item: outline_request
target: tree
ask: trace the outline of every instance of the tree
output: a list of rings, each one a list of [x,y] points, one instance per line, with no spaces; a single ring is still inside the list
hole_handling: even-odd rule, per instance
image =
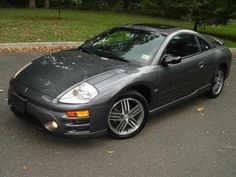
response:
[[[150,12],[150,9],[155,13],[160,16],[162,16],[172,18],[181,18],[187,20],[191,20],[194,24],[194,30],[197,30],[200,25],[213,25],[226,24],[231,17],[236,8],[236,1],[234,0],[190,0],[186,1],[178,0],[141,0],[140,5],[140,7],[147,11],[148,9]]]
[[[29,7],[32,8],[36,8],[36,0],[29,0]]]
[[[183,2],[179,0],[175,0],[172,4],[172,8],[179,8],[179,11],[181,18],[188,17],[194,22],[194,30],[197,31],[198,27],[201,25],[217,25],[221,24],[225,25],[228,21],[235,10],[236,5],[236,1],[234,0],[190,0],[184,3]]]
[[[66,0],[57,0],[58,6],[58,19],[62,18],[61,17],[61,13],[62,3],[66,2],[64,1]],[[68,2],[75,4],[79,4],[82,3],[82,0],[68,0]]]
[[[45,5],[44,3],[45,8],[49,8],[50,6],[50,1],[49,0],[45,0]]]

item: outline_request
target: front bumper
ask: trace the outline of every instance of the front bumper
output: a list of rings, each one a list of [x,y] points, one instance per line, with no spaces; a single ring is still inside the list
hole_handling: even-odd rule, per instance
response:
[[[107,134],[107,111],[105,106],[86,106],[86,109],[90,109],[90,116],[85,118],[68,118],[64,112],[74,110],[81,110],[85,109],[85,105],[78,106],[73,105],[69,106],[67,105],[63,108],[62,104],[57,108],[56,103],[51,102],[43,103],[43,101],[40,102],[39,100],[35,101],[30,98],[40,98],[39,95],[40,93],[34,90],[29,88],[20,83],[11,83],[9,88],[8,95],[8,102],[12,109],[14,113],[16,113],[17,117],[23,118],[25,120],[31,125],[36,128],[45,131],[49,133],[55,134],[63,136],[75,136],[85,138],[103,136]],[[44,125],[50,121],[54,121],[58,124],[58,128],[53,131],[47,130]],[[26,87],[28,94],[22,92],[25,91]],[[16,100],[15,96],[17,98],[17,102]],[[36,93],[38,94],[36,97]]]

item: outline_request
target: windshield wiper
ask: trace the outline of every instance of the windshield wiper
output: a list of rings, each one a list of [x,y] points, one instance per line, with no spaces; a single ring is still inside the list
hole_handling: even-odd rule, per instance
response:
[[[88,49],[88,48],[80,46],[79,49],[80,50],[82,50],[84,52],[95,55],[102,57],[103,57],[107,58],[121,61],[125,62],[129,62],[129,61],[115,55],[107,51],[99,49],[96,50],[96,52],[92,52],[94,51]]]
[[[111,59],[120,60],[118,61],[128,62],[129,64],[129,61],[120,57],[115,56]]]
[[[104,50],[99,49],[101,50],[95,50],[100,53],[99,54],[99,55],[107,58],[121,61],[126,62],[130,62],[127,60],[122,58],[115,55],[114,54]]]
[[[79,49],[80,50],[84,51],[83,52],[91,54],[96,55],[96,54],[87,48],[80,46]]]

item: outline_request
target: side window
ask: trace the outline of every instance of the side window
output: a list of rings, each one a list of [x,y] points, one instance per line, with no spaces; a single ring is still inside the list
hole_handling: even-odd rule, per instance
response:
[[[209,44],[204,40],[202,38],[198,37],[198,40],[201,47],[201,49],[203,52],[209,50],[211,48]]]
[[[200,52],[200,47],[195,36],[196,35],[188,34],[181,34],[174,37],[173,38],[167,46],[165,54],[171,54],[176,56],[180,56],[183,57],[195,54]]]
[[[210,41],[212,43],[213,47],[214,48],[222,45],[217,41],[209,37],[207,37],[208,41]]]

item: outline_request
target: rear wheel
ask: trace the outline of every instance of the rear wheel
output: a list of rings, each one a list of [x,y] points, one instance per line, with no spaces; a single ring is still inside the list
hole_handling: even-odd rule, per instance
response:
[[[208,96],[211,98],[215,98],[220,95],[221,92],[223,88],[225,79],[225,70],[223,68],[219,68],[216,72],[216,73],[212,82],[211,87],[208,93]]]
[[[146,99],[139,93],[135,91],[130,91],[120,96],[119,98],[114,104],[110,110],[109,116],[108,119],[108,126],[109,134],[114,137],[120,139],[125,138],[129,138],[135,135],[140,132],[145,125],[147,120],[148,114],[148,108]]]

